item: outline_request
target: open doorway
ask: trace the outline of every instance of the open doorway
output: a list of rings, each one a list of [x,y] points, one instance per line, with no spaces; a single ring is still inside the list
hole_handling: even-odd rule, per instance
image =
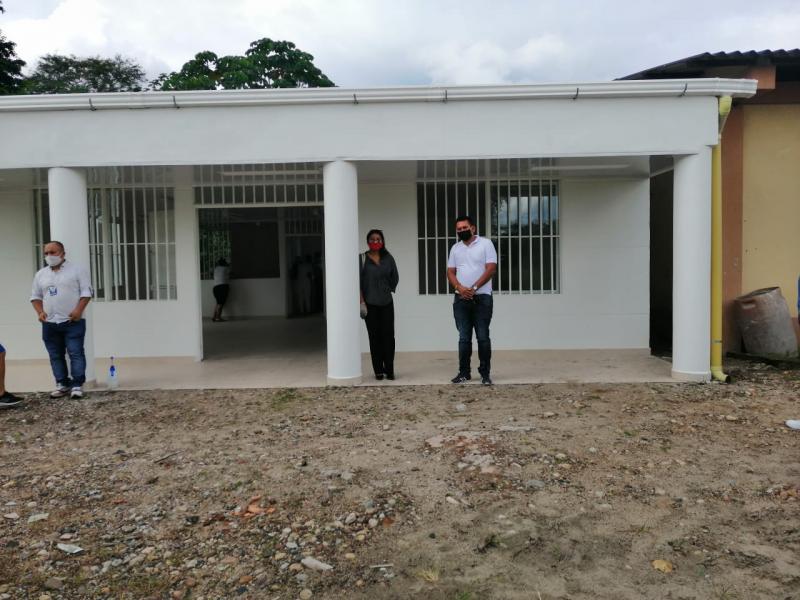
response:
[[[288,317],[310,317],[324,312],[324,243],[322,227],[322,209],[288,209],[284,214],[285,248],[286,265],[289,277],[289,284],[286,289]]]
[[[206,207],[198,209],[203,325],[204,359],[249,358],[279,354],[323,352],[325,347],[325,325],[323,311],[323,224],[321,207]],[[211,322],[217,304],[213,288],[223,282],[214,279],[214,268],[221,259],[229,264],[229,292],[221,313],[223,321]],[[302,320],[288,318],[303,315]]]
[[[672,296],[673,264],[672,260],[673,248],[673,174],[671,170],[650,178],[650,343],[651,353],[657,356],[670,356],[672,351]]]

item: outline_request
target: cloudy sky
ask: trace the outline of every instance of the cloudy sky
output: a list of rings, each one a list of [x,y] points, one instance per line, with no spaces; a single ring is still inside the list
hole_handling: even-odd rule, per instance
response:
[[[509,83],[607,80],[704,51],[794,48],[800,46],[800,0],[780,0],[657,0],[306,0],[2,0],[7,13],[0,15],[0,31],[17,45],[18,55],[32,66],[40,55],[51,53],[109,56],[119,54],[136,59],[151,76],[177,68],[199,51],[211,50],[220,55],[244,53],[251,41],[263,37],[293,41],[301,49],[314,55],[316,64],[339,86],[352,87],[421,84]]]

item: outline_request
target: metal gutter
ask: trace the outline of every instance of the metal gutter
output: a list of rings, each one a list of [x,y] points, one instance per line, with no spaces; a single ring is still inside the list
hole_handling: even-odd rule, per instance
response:
[[[202,107],[230,107],[280,105],[349,104],[526,100],[545,99],[573,100],[615,98],[641,98],[714,96],[751,97],[756,93],[756,80],[709,78],[704,79],[646,80],[629,80],[589,83],[486,86],[425,86],[378,88],[324,88],[155,92],[130,92],[77,94],[0,96],[0,112],[39,111],[148,109],[154,108],[171,109]]]

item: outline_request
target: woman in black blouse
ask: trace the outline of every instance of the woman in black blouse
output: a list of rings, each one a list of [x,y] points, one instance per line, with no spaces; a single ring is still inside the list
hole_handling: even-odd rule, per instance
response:
[[[395,346],[394,327],[394,311],[392,295],[398,285],[399,277],[396,264],[391,254],[386,250],[383,232],[377,229],[371,229],[367,235],[369,250],[362,255],[360,275],[361,307],[361,315],[365,320],[368,332],[373,369],[377,380],[388,379],[395,380],[394,365]]]

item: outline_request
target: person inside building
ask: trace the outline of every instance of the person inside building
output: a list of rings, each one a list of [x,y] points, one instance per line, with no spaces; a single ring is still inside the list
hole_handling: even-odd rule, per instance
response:
[[[394,258],[387,250],[383,231],[373,228],[367,235],[368,250],[361,256],[360,265],[361,316],[365,320],[368,333],[372,364],[376,380],[395,380],[394,360],[395,356],[394,309],[392,296],[399,282],[398,270]]]
[[[228,297],[230,288],[229,284],[230,276],[230,267],[228,262],[223,258],[219,258],[213,272],[213,278],[214,286],[212,290],[215,298],[216,304],[212,320],[214,322],[220,322],[225,320],[222,317],[222,311]]]

